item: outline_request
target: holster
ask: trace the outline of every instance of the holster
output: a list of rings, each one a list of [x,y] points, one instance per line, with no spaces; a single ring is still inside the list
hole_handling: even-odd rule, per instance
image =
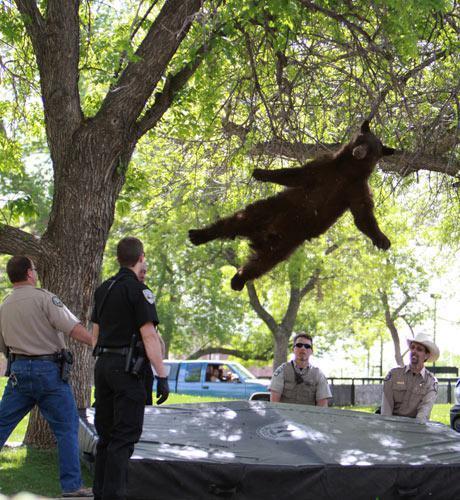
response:
[[[99,346],[97,345],[93,348],[92,355],[95,359],[96,358],[101,354],[102,348]]]
[[[13,355],[7,347],[7,356],[6,354],[7,361],[6,370],[4,375],[5,377],[9,377],[11,374],[11,367],[13,360]]]
[[[62,350],[58,354],[58,361],[60,364],[60,368],[61,380],[66,382],[70,379],[70,374],[73,363],[73,356],[71,352],[64,349],[60,349]]]
[[[146,358],[145,348],[143,343],[141,340],[137,341],[137,335],[133,334],[132,336],[128,353],[126,357],[125,372],[133,375],[139,378],[143,375]]]

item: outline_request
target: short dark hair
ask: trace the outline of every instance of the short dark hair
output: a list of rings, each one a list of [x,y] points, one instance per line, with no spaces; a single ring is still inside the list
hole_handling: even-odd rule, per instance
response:
[[[33,267],[33,264],[30,258],[26,256],[18,255],[19,256],[14,256],[8,261],[6,269],[9,278],[12,283],[22,282],[27,280],[27,271]]]
[[[120,266],[125,267],[133,267],[137,263],[139,259],[144,253],[143,243],[138,238],[132,237],[126,237],[119,241],[117,248],[117,258]]]
[[[293,344],[295,345],[295,344],[299,338],[304,338],[308,339],[311,343],[313,346],[313,337],[308,334],[304,332],[298,332],[300,333],[296,334],[293,340]]]

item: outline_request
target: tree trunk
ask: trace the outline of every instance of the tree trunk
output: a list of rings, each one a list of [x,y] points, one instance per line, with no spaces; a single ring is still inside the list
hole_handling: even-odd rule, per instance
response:
[[[54,447],[56,442],[54,437],[48,424],[38,411],[38,407],[34,407],[30,413],[29,422],[24,439],[24,444],[28,445],[32,445],[38,448],[49,448]]]
[[[289,339],[291,332],[285,332],[280,329],[274,336],[274,351],[273,370],[274,370],[283,363],[287,361]]]
[[[395,360],[398,366],[404,366],[404,362],[401,353],[399,334],[396,326],[395,321],[396,314],[391,312],[388,299],[386,292],[381,290],[380,295],[381,301],[383,305],[385,317],[385,322],[387,327],[390,332],[393,341],[394,347]],[[400,311],[404,306],[407,300],[407,297],[401,306],[396,310]]]
[[[95,128],[89,133],[81,134],[72,147],[72,162],[65,167],[66,175],[56,180],[58,193],[53,200],[53,206],[48,228],[42,239],[42,243],[49,250],[36,258],[41,286],[57,295],[72,312],[87,326],[90,317],[94,291],[99,281],[99,275],[105,246],[113,219],[116,199],[123,184],[124,179],[112,165],[117,165],[113,144],[107,148],[103,140],[96,138],[101,136],[99,128]],[[72,370],[71,383],[78,409],[89,407],[93,374],[93,362],[90,348],[69,338],[68,346],[74,355],[74,364]],[[54,446],[54,439],[48,427],[38,412],[32,412],[24,442],[41,447]],[[95,158],[103,158],[104,163],[96,163]],[[78,165],[87,164],[87,168],[79,170]],[[102,186],[107,196],[101,196]],[[106,173],[112,170],[112,174],[109,178]],[[124,157],[129,157],[129,151]]]

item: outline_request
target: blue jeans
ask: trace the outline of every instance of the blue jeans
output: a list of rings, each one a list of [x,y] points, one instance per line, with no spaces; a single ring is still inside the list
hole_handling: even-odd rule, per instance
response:
[[[82,485],[80,468],[78,444],[78,415],[74,398],[69,383],[61,381],[59,365],[51,361],[35,360],[17,360],[12,363],[11,373],[0,404],[0,450],[16,426],[22,419],[36,404],[51,428],[57,440],[60,472],[60,483],[63,492],[70,492],[78,490]]]

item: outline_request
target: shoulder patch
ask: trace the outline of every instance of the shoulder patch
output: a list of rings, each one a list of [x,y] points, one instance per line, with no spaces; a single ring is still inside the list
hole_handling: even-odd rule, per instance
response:
[[[142,292],[144,296],[148,303],[153,304],[155,301],[155,297],[153,293],[148,289],[144,289]]]
[[[63,307],[63,303],[62,302],[58,297],[54,295],[52,298],[52,303],[58,307]]]
[[[277,368],[273,374],[273,377],[278,376],[284,369],[285,364],[280,365],[278,368]]]
[[[391,371],[389,372],[388,373],[384,379],[384,381],[389,381],[391,378]]]

